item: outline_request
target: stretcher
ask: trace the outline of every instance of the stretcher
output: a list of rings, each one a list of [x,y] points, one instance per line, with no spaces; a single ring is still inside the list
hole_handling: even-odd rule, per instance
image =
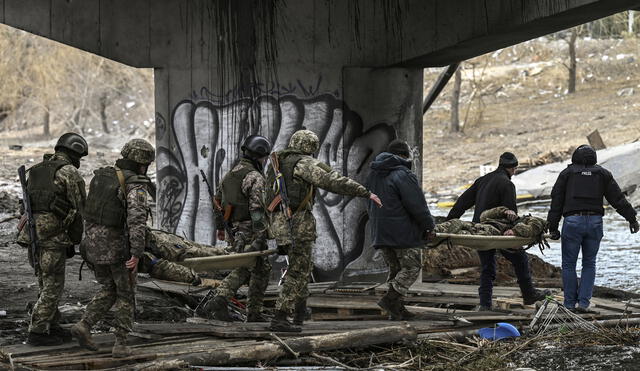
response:
[[[197,272],[202,272],[218,270],[226,270],[241,267],[250,267],[254,265],[257,257],[270,255],[276,253],[278,250],[272,249],[273,250],[268,250],[244,253],[207,257],[189,258],[177,263],[193,269]]]
[[[538,242],[535,238],[530,238],[511,236],[494,236],[472,235],[468,235],[444,233],[436,233],[435,237],[430,240],[427,244],[428,247],[436,247],[442,244],[463,246],[480,250],[505,249],[511,249],[524,247],[528,247]]]

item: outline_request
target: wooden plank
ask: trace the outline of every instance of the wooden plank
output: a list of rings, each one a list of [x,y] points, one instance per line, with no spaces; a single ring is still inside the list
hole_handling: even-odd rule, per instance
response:
[[[267,250],[263,251],[260,251],[227,255],[193,258],[186,259],[183,261],[177,263],[195,270],[198,272],[203,272],[221,270],[238,268],[239,267],[249,267],[255,265],[255,258],[262,256],[268,256],[276,253],[276,250]]]

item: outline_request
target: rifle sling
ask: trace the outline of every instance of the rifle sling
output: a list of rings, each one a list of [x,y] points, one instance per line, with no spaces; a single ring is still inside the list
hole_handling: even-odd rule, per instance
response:
[[[315,186],[311,185],[305,197],[296,210],[294,214],[304,209],[311,200],[313,194],[314,188],[314,187]]]
[[[127,212],[127,196],[125,178],[123,173],[122,170],[117,167],[115,167],[116,174],[123,194],[123,202],[125,210],[125,215]]]

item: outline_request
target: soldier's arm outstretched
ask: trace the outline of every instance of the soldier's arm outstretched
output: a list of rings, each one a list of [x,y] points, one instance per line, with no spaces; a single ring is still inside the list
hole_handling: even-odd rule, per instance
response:
[[[307,157],[300,160],[297,164],[294,170],[294,176],[299,178],[319,188],[335,193],[343,195],[370,198],[373,200],[371,192],[358,182],[340,174],[329,166],[311,157]]]

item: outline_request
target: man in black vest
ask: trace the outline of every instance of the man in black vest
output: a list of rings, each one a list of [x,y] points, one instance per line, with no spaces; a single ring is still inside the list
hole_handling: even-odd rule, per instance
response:
[[[218,232],[218,239],[225,239],[225,229],[224,223],[230,223],[234,231],[234,236],[226,236],[238,248],[239,252],[259,251],[267,248],[267,221],[265,200],[266,182],[263,173],[263,169],[271,149],[271,144],[266,137],[256,135],[252,135],[245,140],[242,146],[243,156],[239,163],[224,176],[218,188],[216,196],[216,225]],[[246,322],[263,322],[262,311],[264,293],[268,285],[272,267],[267,257],[258,257],[254,266],[250,268],[245,267],[237,268],[230,273],[221,283],[216,292],[216,296],[204,305],[204,314],[211,313],[215,319],[229,322],[233,320],[228,311],[228,300],[233,298],[239,288],[245,284],[249,285]]]
[[[118,358],[129,356],[131,352],[127,344],[127,335],[132,329],[135,305],[135,280],[138,262],[144,253],[147,229],[146,224],[150,211],[148,203],[148,197],[155,198],[155,186],[146,174],[148,167],[155,159],[155,151],[152,145],[143,139],[133,139],[126,143],[121,152],[122,158],[117,160],[115,166],[107,167],[96,170],[92,179],[83,215],[86,220],[86,234],[80,246],[81,255],[94,271],[96,279],[102,287],[89,303],[81,321],[72,327],[71,332],[78,340],[81,346],[94,351],[98,349],[91,337],[90,329],[114,306],[115,318],[114,323],[116,340],[112,350],[112,356]]]
[[[580,313],[595,313],[589,308],[595,277],[596,257],[603,234],[602,216],[604,215],[603,197],[628,221],[631,233],[637,233],[640,228],[636,218],[636,212],[626,199],[611,173],[597,164],[597,154],[591,146],[581,145],[573,152],[571,164],[560,173],[551,193],[552,200],[547,219],[552,239],[560,239],[558,228],[560,220],[564,216],[562,231],[562,269],[564,300],[565,307]],[[579,284],[576,273],[576,264],[579,252],[582,251],[582,269]]]
[[[470,208],[475,206],[473,219],[473,223],[479,223],[482,212],[496,207],[503,206],[509,209],[505,216],[513,221],[517,219],[516,193],[514,184],[510,180],[515,173],[519,162],[513,153],[505,152],[500,156],[498,169],[477,179],[458,199],[448,215],[446,220],[458,219]],[[513,266],[522,295],[524,304],[529,305],[543,299],[550,292],[546,291],[542,292],[534,288],[531,277],[528,258],[524,250],[503,250],[499,251]],[[490,310],[492,305],[492,291],[496,273],[495,249],[484,251],[478,251],[481,265],[480,285],[478,290],[480,299],[480,310]]]
[[[88,155],[88,145],[84,138],[74,133],[66,133],[60,137],[56,145],[54,154],[46,154],[43,161],[30,168],[27,189],[36,223],[37,246],[38,248],[36,260],[40,265],[35,267],[39,288],[38,300],[33,308],[27,343],[33,345],[58,345],[65,341],[71,340],[71,334],[58,325],[61,317],[58,308],[58,303],[64,287],[65,277],[65,259],[74,255],[74,245],[80,243],[83,231],[83,222],[80,214],[86,198],[85,183],[78,170],[81,157]],[[28,227],[22,225],[17,242],[23,246],[30,246]],[[31,249],[28,250],[31,263],[33,258]]]

